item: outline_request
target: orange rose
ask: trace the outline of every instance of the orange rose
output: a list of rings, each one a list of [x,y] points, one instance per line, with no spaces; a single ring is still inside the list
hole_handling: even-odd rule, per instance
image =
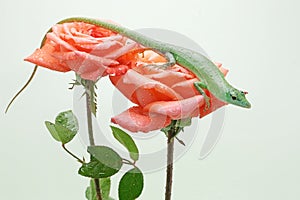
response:
[[[94,25],[80,22],[75,22],[73,23],[67,23],[54,25],[51,32],[47,33],[45,42],[41,48],[36,50],[32,55],[25,59],[25,60],[33,63],[37,65],[61,72],[74,71],[84,79],[96,81],[100,77],[107,75],[107,69],[119,64],[116,59],[138,45],[133,42],[127,44],[127,38],[126,38],[111,31]],[[123,73],[128,69],[122,69],[118,68],[117,71],[122,71]],[[110,70],[112,74],[115,70]]]
[[[117,60],[122,64],[129,65],[130,68],[126,74],[118,76],[110,76],[111,81],[129,100],[137,105],[112,118],[112,122],[118,124],[122,127],[133,132],[141,131],[144,132],[160,129],[170,124],[171,120],[183,119],[193,117],[202,117],[227,104],[217,99],[210,93],[206,89],[206,93],[210,98],[210,105],[209,109],[205,109],[205,102],[204,98],[195,88],[193,84],[194,82],[199,81],[191,72],[180,66],[176,65],[167,69],[161,69],[149,66],[144,66],[153,63],[164,63],[165,59],[152,51],[147,51],[142,54],[144,55],[139,54],[129,59],[127,55],[122,56]],[[222,64],[216,64],[225,76],[228,71],[220,66]]]

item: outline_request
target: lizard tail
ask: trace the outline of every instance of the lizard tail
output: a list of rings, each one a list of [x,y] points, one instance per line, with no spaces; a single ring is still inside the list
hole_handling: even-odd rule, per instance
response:
[[[11,100],[6,108],[5,113],[7,113],[10,107],[16,98],[22,93],[32,80],[34,76],[36,73],[38,67],[37,64],[34,68],[33,72],[32,73],[28,80],[25,84],[15,95]]]

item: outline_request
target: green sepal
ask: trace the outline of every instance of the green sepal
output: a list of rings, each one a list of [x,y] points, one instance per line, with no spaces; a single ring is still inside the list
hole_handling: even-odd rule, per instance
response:
[[[161,131],[165,133],[167,136],[169,132],[172,128],[176,130],[170,132],[176,133],[172,136],[174,137],[179,133],[182,131],[184,131],[184,127],[190,126],[191,124],[191,118],[184,118],[186,119],[173,120],[172,119],[171,124],[166,127],[161,129]]]
[[[79,129],[78,122],[74,114],[70,110],[68,111],[60,113],[56,118],[55,123],[55,124],[51,122],[47,121],[45,121],[45,124],[48,130],[51,134],[54,139],[65,144],[69,142],[74,138],[77,133]]]
[[[118,191],[119,200],[133,200],[140,196],[142,192],[144,185],[144,181],[142,172],[137,168],[135,167],[124,174],[120,181]]]
[[[119,171],[122,166],[122,158],[112,149],[108,147],[104,146],[88,146],[88,151],[91,155],[91,161],[88,163],[83,163],[78,172],[80,175],[93,178],[104,178],[109,177],[115,174]]]
[[[113,135],[128,151],[132,160],[137,161],[139,158],[139,152],[137,147],[134,141],[131,136],[122,130],[116,127],[112,126],[110,126],[112,130]]]

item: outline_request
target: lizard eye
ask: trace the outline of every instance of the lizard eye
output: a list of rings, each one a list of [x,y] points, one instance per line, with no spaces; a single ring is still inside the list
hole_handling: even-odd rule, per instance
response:
[[[232,99],[232,100],[236,100],[237,99],[236,95],[232,94],[230,94],[230,95]]]

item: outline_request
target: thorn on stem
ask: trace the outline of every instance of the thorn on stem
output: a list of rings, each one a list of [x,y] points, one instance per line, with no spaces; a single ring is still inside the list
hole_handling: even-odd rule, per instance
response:
[[[186,146],[184,142],[177,137],[175,137],[178,142],[184,146]]]

